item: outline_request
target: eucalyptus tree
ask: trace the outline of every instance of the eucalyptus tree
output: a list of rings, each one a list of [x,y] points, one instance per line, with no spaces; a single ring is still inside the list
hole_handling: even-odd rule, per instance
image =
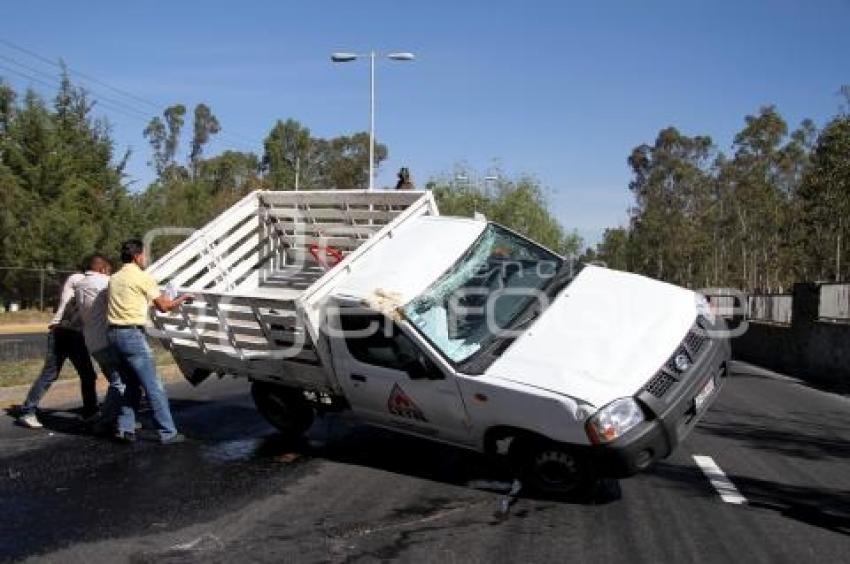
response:
[[[196,176],[203,152],[203,148],[210,140],[213,135],[217,134],[222,130],[218,120],[209,107],[205,104],[199,102],[194,109],[193,135],[191,145],[191,151],[189,156],[189,160],[193,176]]]

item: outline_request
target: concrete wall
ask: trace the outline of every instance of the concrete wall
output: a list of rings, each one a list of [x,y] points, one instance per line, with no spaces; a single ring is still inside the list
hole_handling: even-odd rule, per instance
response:
[[[733,357],[800,378],[817,384],[850,390],[850,324],[818,320],[820,289],[818,284],[795,284],[793,292],[793,310],[790,325],[749,321],[748,329],[743,335],[732,340]]]

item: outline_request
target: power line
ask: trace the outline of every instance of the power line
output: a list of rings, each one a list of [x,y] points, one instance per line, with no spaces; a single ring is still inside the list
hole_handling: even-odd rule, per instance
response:
[[[112,86],[96,78],[81,72],[62,65],[46,57],[32,51],[26,48],[15,44],[5,39],[0,38],[0,42],[8,47],[30,56],[50,65],[66,70],[70,73],[78,76],[95,83],[124,96],[137,100],[139,102],[146,104],[159,111],[161,107],[153,102],[140,97],[134,94]]]
[[[112,102],[105,102],[99,99],[95,99],[96,103],[125,116],[145,124],[149,123],[149,118],[140,114],[142,113],[128,113],[122,106],[116,105]],[[26,79],[43,85],[50,88],[54,88],[58,85],[20,71],[0,62],[0,68]],[[253,149],[244,144],[226,139],[224,140],[235,146],[240,147],[249,151],[253,151]],[[31,69],[35,72],[50,77],[48,73]],[[1,55],[0,57],[6,58]]]
[[[90,75],[58,63],[48,58],[33,51],[2,38],[0,38],[0,43],[45,63],[66,71],[76,76],[100,85],[118,94],[138,101],[149,106],[159,112],[163,105],[111,85]],[[231,136],[234,140],[241,138],[241,141],[253,145],[256,143],[254,139],[243,136],[235,132],[228,130],[226,135],[221,137]],[[222,127],[220,133],[224,133],[225,129]]]
[[[95,77],[56,62],[31,50],[0,37],[0,43],[10,48],[50,65],[66,71],[81,78],[100,85],[119,95],[127,97],[142,103],[154,109],[159,113],[163,107],[162,105],[122,89],[113,86]],[[232,143],[231,144],[247,148],[251,146],[251,150],[259,144],[256,140],[221,127],[218,138]],[[134,108],[134,111],[143,112]]]
[[[98,101],[104,100],[107,102],[124,107],[133,112],[138,113],[140,118],[148,119],[147,114],[129,105],[122,101],[109,98],[94,90],[88,90],[97,96]],[[30,66],[0,53],[0,58],[1,58],[29,71],[48,78],[50,80],[58,78],[52,74]]]
[[[88,90],[96,95],[95,103],[130,118],[138,120],[142,123],[147,124],[150,120],[150,116],[143,111],[122,101],[109,98],[94,90]],[[5,64],[0,63],[0,67],[19,76],[46,86],[52,88],[56,88],[57,84],[17,70]],[[0,54],[0,58],[7,60],[23,68],[52,80],[57,78],[49,73],[42,71]],[[220,138],[227,143],[252,152],[254,149],[248,145],[225,136]]]
[[[56,84],[47,81],[15,69],[4,64],[0,63],[0,68],[17,75],[25,79],[41,84],[50,88],[55,88]],[[135,114],[126,113],[121,107],[112,106],[109,102],[104,102],[98,101],[98,103],[110,109],[127,117],[138,120],[142,122],[147,122],[147,119]]]

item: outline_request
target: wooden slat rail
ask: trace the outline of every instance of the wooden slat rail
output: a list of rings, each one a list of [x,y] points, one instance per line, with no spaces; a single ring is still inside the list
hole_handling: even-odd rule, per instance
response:
[[[306,341],[302,343],[301,337],[282,333],[273,336],[271,342],[262,336],[250,335],[243,333],[235,333],[231,334],[225,331],[213,331],[205,330],[199,332],[199,338],[206,346],[213,345],[233,348],[237,354],[242,353],[242,349],[253,350],[281,350],[297,345],[305,351],[313,350]],[[173,338],[178,338],[198,342],[195,337],[175,328],[165,326],[162,330],[164,335]]]
[[[327,352],[322,344],[316,349],[312,315],[317,294],[323,294],[330,279],[350,268],[348,264],[378,235],[386,236],[393,220],[436,211],[432,197],[421,192],[314,191],[304,192],[260,191],[252,193],[173,249],[149,269],[159,282],[168,281],[180,292],[191,292],[196,298],[192,304],[184,304],[176,313],[152,315],[159,336],[178,359],[184,371],[201,368],[215,372],[228,372],[273,380],[306,378],[328,383],[323,367]],[[339,248],[346,258],[343,265],[330,271],[316,262],[309,251],[312,244]],[[306,313],[305,295],[310,295],[310,318]]]
[[[421,196],[421,192],[368,192],[364,191],[292,192],[261,191],[250,195],[185,241],[153,266],[151,272],[160,280],[168,279],[179,272],[179,278],[173,281],[178,285],[184,285],[205,269],[210,269],[213,265],[198,259],[202,248],[211,249],[211,258],[218,259],[227,255],[231,246],[249,232],[260,226],[256,221],[251,225],[252,218],[256,219],[261,206],[266,206],[267,217],[287,217],[291,220],[286,227],[296,228],[298,223],[305,223],[307,219],[309,225],[327,228],[344,225],[343,221],[362,220],[392,221],[405,208],[416,202]],[[357,230],[348,233],[341,231],[331,233],[335,235],[346,234],[360,236],[368,233]],[[382,205],[395,209],[376,209]],[[346,242],[338,241],[342,247]],[[358,205],[365,208],[357,209]]]
[[[256,261],[251,259],[256,253],[257,247],[261,246],[261,241],[256,237],[257,231],[256,226],[251,226],[250,236],[240,245],[227,254],[223,254],[219,255],[217,269],[211,269],[191,283],[190,285],[194,287],[207,288],[210,283],[215,279],[217,271],[222,270],[228,273],[227,280],[234,284],[238,281],[242,272],[234,272],[236,264],[242,261],[249,261],[252,267]],[[220,287],[216,286],[215,290],[229,290],[233,287]],[[243,239],[248,235],[243,235]]]
[[[316,223],[308,224],[297,222],[279,220],[275,225],[280,229],[284,230],[289,235],[296,236],[300,235],[319,236],[355,236],[362,235],[371,236],[379,230],[380,225],[357,225],[346,223]]]
[[[240,320],[253,319],[256,315],[253,311],[257,311],[270,323],[282,323],[295,320],[296,312],[289,310],[272,310],[276,313],[269,313],[270,308],[265,308],[265,311],[261,311],[258,306],[238,306],[228,308],[227,312],[229,317],[234,320]],[[203,303],[194,302],[191,304],[184,304],[181,308],[198,319],[205,317],[216,317],[217,315],[214,309]]]
[[[259,351],[285,351],[296,346],[302,350],[293,354],[293,358],[316,359],[312,346],[300,322],[293,302],[222,294],[203,293],[198,295],[195,302],[181,306],[180,311],[170,314],[156,314],[154,318],[161,339],[178,339],[185,347],[189,342],[203,351],[215,347],[226,350],[242,359]]]
[[[149,272],[158,280],[170,279],[174,274],[183,270],[200,255],[202,250],[209,244],[213,244],[244,222],[256,216],[257,202],[256,193],[245,198],[235,206],[225,212],[205,227],[197,231],[150,267]]]
[[[313,349],[304,347],[284,347],[280,346],[272,347],[266,345],[247,342],[239,342],[236,348],[228,343],[211,338],[203,337],[205,344],[203,354],[215,352],[223,353],[239,361],[243,362],[252,358],[286,359],[314,364],[319,364],[318,356]],[[163,336],[173,340],[175,346],[194,349],[201,351],[196,342],[182,332],[163,331]],[[209,366],[217,371],[215,365]],[[243,368],[237,364],[237,369]],[[236,371],[241,374],[241,369]],[[277,372],[281,372],[279,366]]]
[[[175,275],[172,280],[173,284],[181,286],[190,286],[204,288],[212,278],[217,278],[224,283],[216,288],[227,290],[227,282],[230,278],[228,267],[236,259],[243,257],[259,243],[256,237],[257,227],[255,220],[246,218],[245,222],[229,233],[217,244],[202,236],[199,241],[199,254],[202,258],[186,265],[183,270]],[[247,242],[233,250],[230,248],[248,237]],[[198,276],[204,277],[205,283],[196,282]],[[248,244],[253,241],[253,246]]]
[[[264,191],[259,193],[264,200],[273,205],[309,205],[313,208],[323,205],[342,205],[346,203],[352,205],[378,206],[382,205],[407,206],[416,202],[422,195],[422,191],[379,191],[357,190],[346,190],[342,191],[305,191],[301,192],[281,191]]]
[[[297,327],[267,323],[261,324],[255,321],[250,324],[243,320],[234,320],[228,315],[228,326],[231,333],[253,338],[267,338],[267,340],[279,340],[291,343],[296,341],[303,331]],[[215,318],[196,318],[192,324],[198,334],[215,336],[227,338],[226,332],[222,328],[220,320]],[[182,319],[174,318],[169,318],[162,321],[163,330],[182,330],[185,324]]]
[[[352,208],[347,214],[344,209],[332,208],[320,209],[313,210],[315,219],[331,224],[335,222],[340,225],[344,222],[359,221],[373,221],[388,222],[395,218],[398,214],[398,210],[373,210]],[[282,219],[292,219],[296,220],[304,218],[306,214],[301,210],[296,208],[271,206],[269,209],[269,214]]]

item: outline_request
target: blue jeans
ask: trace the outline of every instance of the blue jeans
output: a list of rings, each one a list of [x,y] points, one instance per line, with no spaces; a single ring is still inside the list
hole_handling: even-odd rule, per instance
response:
[[[97,412],[96,373],[92,365],[82,334],[79,331],[59,327],[49,330],[45,363],[39,376],[32,384],[21,410],[22,415],[35,413],[39,403],[48,390],[58,377],[66,359],[70,359],[80,378],[81,392],[83,399],[83,409],[84,415],[92,415]]]
[[[122,407],[117,426],[119,432],[131,433],[135,432],[135,411],[139,400],[137,391],[140,385],[144,389],[153,413],[153,417],[160,439],[169,439],[177,433],[170,409],[166,391],[156,370],[154,358],[143,329],[135,327],[110,327],[108,335],[111,347],[118,361],[127,367],[126,376],[126,388],[122,398]]]
[[[126,373],[122,378],[122,365],[111,345],[91,353],[109,383],[104,401],[101,405],[99,423],[106,425],[115,423],[120,413],[125,410],[133,411],[129,406],[125,406],[123,402],[126,386],[124,382],[127,378]],[[132,418],[132,412],[127,415]],[[123,372],[127,372],[126,368]]]

